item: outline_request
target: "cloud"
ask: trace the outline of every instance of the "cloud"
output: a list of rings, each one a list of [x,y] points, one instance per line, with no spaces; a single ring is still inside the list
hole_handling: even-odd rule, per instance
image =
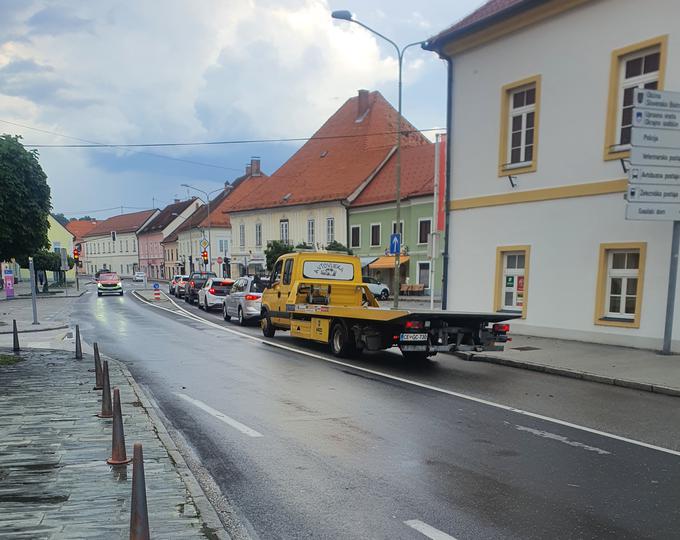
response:
[[[39,34],[58,35],[88,30],[89,31],[93,29],[93,25],[92,21],[76,16],[67,12],[62,6],[53,5],[37,12],[30,17],[27,22],[31,34]]]

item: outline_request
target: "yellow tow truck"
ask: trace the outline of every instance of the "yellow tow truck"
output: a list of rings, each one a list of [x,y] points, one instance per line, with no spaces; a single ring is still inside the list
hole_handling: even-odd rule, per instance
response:
[[[346,254],[325,252],[298,252],[283,255],[276,262],[267,288],[261,298],[262,311],[261,325],[264,336],[272,338],[278,330],[289,331],[292,336],[328,344],[332,353],[339,357],[354,357],[364,350],[374,351],[398,347],[406,359],[421,360],[442,351],[474,351],[503,350],[503,344],[508,341],[509,324],[502,322],[519,316],[505,313],[468,313],[445,311],[391,309],[381,308],[362,278],[360,258]]]

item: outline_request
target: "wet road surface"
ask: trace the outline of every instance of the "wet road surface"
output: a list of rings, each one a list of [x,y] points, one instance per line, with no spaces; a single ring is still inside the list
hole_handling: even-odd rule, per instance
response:
[[[136,379],[148,389],[169,421],[183,434],[228,499],[237,505],[253,536],[268,538],[427,538],[416,530],[441,531],[455,538],[676,538],[680,525],[680,456],[415,385],[411,381],[466,394],[673,449],[677,444],[678,399],[485,364],[467,363],[441,354],[429,364],[411,365],[390,352],[367,356],[355,364],[403,379],[388,378],[310,356],[276,348],[141,304],[129,296],[99,298],[89,293],[73,312],[88,341],[97,340],[104,353],[126,362]],[[276,340],[325,358],[325,350],[277,335]],[[212,314],[204,315],[207,319],[237,329]],[[245,330],[257,336],[257,328]]]

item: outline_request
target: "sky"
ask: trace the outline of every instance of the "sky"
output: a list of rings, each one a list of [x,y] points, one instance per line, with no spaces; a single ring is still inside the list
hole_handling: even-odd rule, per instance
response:
[[[331,10],[349,9],[357,19],[402,45],[428,38],[476,9],[484,0],[373,0],[148,0],[144,1],[2,0],[0,23],[0,133],[21,135],[26,146],[44,144],[77,144],[83,141],[112,144],[250,140],[309,137],[358,89],[379,90],[396,108],[398,67],[395,49],[356,24],[330,19]],[[138,149],[39,148],[40,160],[51,188],[53,210],[74,218],[87,214],[100,219],[117,213],[167,205],[175,198],[201,194],[180,186],[186,183],[208,192],[241,175],[251,156],[260,156],[263,172],[272,173],[301,146],[301,142],[259,143]],[[404,58],[403,115],[421,130],[446,126],[446,64],[434,54],[413,46]]]

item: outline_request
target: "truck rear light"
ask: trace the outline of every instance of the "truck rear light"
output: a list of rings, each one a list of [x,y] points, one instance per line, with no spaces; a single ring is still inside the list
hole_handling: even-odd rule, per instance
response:
[[[405,324],[405,328],[408,329],[416,330],[423,329],[425,324],[421,321],[407,321]]]
[[[256,295],[251,294],[247,294],[245,297],[245,300],[248,301],[252,301],[259,300],[259,297]]]
[[[507,333],[510,329],[510,325],[508,324],[501,324],[495,323],[497,324],[493,324],[492,330],[494,334]]]

